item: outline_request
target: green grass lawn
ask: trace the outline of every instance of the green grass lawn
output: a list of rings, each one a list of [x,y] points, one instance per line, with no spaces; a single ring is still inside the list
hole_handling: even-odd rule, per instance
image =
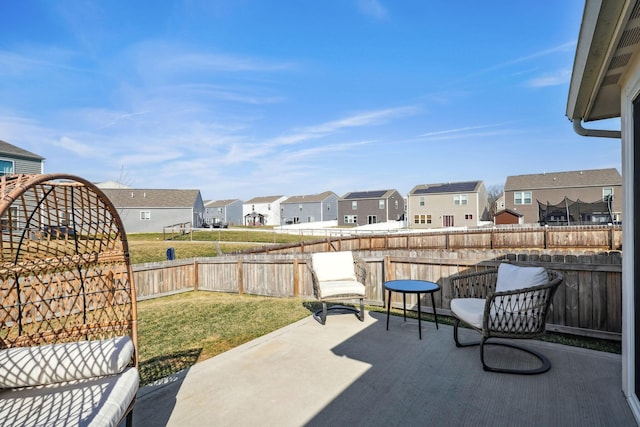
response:
[[[219,255],[218,248],[224,255],[252,248],[263,247],[268,244],[298,243],[309,239],[309,236],[291,235],[265,231],[257,231],[250,229],[228,229],[226,230],[204,230],[194,231],[192,235],[186,234],[170,240],[163,240],[163,233],[136,233],[128,234],[127,238],[130,251],[132,264],[137,264],[151,262],[157,262],[166,260],[166,250],[170,247],[174,247],[176,259],[183,259],[199,257],[214,257]]]
[[[214,356],[306,317],[320,307],[319,302],[293,298],[281,298],[200,291],[195,291],[138,302],[138,315],[139,353],[141,384],[145,385],[189,367],[198,362]],[[617,353],[621,352],[620,343],[552,334],[546,334],[545,340],[576,346]],[[451,319],[445,316],[438,316],[438,321],[444,324],[452,324]],[[383,307],[366,307],[368,311],[386,312]],[[433,315],[423,314],[423,320],[433,321]],[[392,309],[393,315],[402,315],[402,310]],[[417,314],[409,310],[406,316],[416,318]]]

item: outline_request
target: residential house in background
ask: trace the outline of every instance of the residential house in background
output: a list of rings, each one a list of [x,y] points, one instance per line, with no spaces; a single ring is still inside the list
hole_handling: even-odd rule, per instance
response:
[[[408,224],[409,228],[422,229],[448,227],[472,227],[480,225],[482,221],[488,220],[489,202],[485,184],[481,181],[425,184],[415,186],[408,195]]]
[[[405,203],[404,199],[397,190],[389,189],[390,190],[367,191],[352,192],[345,194],[342,198],[338,199],[338,225],[355,226],[359,226],[390,221],[398,221],[404,219],[405,207]]]
[[[257,197],[245,202],[243,205],[243,224],[249,226],[277,226],[281,224],[280,213],[280,204],[288,197],[278,195],[280,196],[271,196]]]
[[[44,173],[44,158],[38,155],[8,143],[4,141],[0,140],[0,175],[21,174],[40,174]]]
[[[322,193],[314,195],[310,195],[292,196],[280,203],[281,215],[281,225],[292,224],[318,222],[333,221],[337,220],[338,208],[338,195],[331,191],[327,191]]]
[[[523,220],[525,224],[543,223],[565,225],[578,224],[596,224],[618,222],[622,220],[622,177],[616,168],[605,169],[587,170],[508,176],[504,187],[505,203],[505,208],[523,215]],[[583,203],[579,206],[575,204],[578,200]]]
[[[199,190],[191,189],[184,190],[180,189],[120,189],[104,188],[102,190],[112,203],[120,215],[127,233],[146,232],[162,232],[164,228],[172,225],[189,223],[191,227],[197,228],[202,225],[205,210],[204,203]]]
[[[205,204],[205,209],[204,222],[209,226],[232,225],[243,225],[243,202],[238,199],[226,199],[228,200],[206,201]]]

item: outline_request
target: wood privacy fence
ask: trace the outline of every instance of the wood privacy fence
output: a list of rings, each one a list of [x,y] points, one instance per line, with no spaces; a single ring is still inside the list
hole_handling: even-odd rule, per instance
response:
[[[611,339],[620,339],[622,319],[621,253],[610,251],[599,253],[588,252],[568,254],[564,251],[537,251],[521,252],[494,250],[411,250],[379,251],[358,251],[368,267],[366,299],[369,305],[385,305],[383,281],[397,279],[419,279],[437,282],[442,290],[434,295],[438,314],[450,315],[449,305],[451,297],[450,279],[453,275],[497,266],[501,260],[509,260],[522,265],[542,266],[558,271],[565,277],[554,298],[548,329],[560,332]],[[313,298],[311,275],[307,264],[311,255],[299,254],[244,254],[153,263],[133,266],[138,298],[141,299],[189,290],[219,291],[267,296]],[[424,312],[432,312],[430,299],[421,302]],[[394,293],[392,297],[392,306],[401,307],[401,298]],[[407,297],[407,305],[414,309],[417,303],[413,294]]]
[[[501,227],[464,230],[440,230],[431,232],[411,233],[391,233],[342,237],[334,237],[302,243],[277,245],[245,251],[242,253],[291,253],[318,252],[336,250],[358,250],[425,249],[460,250],[477,249],[527,249],[604,250],[622,250],[622,230],[620,226],[606,226],[567,226]]]

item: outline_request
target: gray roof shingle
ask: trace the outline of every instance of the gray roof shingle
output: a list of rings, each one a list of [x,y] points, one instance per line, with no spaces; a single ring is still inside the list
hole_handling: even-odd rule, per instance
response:
[[[102,190],[116,208],[136,208],[140,207],[149,208],[192,208],[195,204],[199,194],[199,190],[163,189],[104,189]]]
[[[622,178],[619,172],[614,168],[604,169],[558,172],[512,176],[507,177],[504,189],[505,191],[561,188],[584,187],[610,185],[622,185]]]

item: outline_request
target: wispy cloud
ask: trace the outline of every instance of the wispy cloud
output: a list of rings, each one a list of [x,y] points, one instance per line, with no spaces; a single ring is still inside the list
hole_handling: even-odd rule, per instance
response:
[[[415,114],[419,108],[412,106],[405,106],[394,108],[376,110],[354,114],[344,118],[323,123],[318,125],[300,128],[296,129],[290,134],[275,138],[270,142],[275,145],[287,145],[302,142],[307,140],[320,138],[340,131],[345,129],[380,125],[386,123],[391,119]]]
[[[420,135],[420,137],[425,138],[430,138],[445,137],[457,135],[467,135],[470,131],[474,131],[480,129],[495,128],[503,125],[500,124],[491,124],[489,125],[468,126],[466,127],[456,128],[437,131],[428,132]]]
[[[387,19],[389,15],[387,10],[382,4],[379,0],[357,0],[357,5],[359,10],[365,15],[373,18],[378,20],[382,20]]]
[[[546,74],[542,76],[531,79],[527,82],[527,86],[532,87],[543,87],[556,86],[568,83],[570,80],[572,71],[568,69],[562,69],[553,74]]]
[[[526,62],[535,59],[553,54],[574,51],[576,46],[577,41],[570,41],[572,42],[567,42],[560,45],[539,51],[495,65],[482,71],[490,71],[502,68],[516,64]]]

